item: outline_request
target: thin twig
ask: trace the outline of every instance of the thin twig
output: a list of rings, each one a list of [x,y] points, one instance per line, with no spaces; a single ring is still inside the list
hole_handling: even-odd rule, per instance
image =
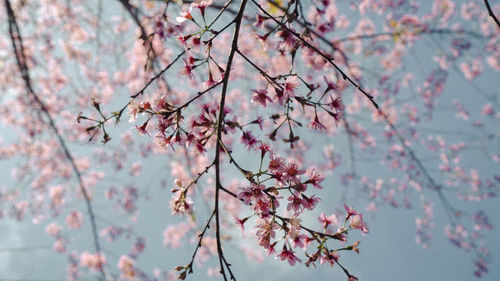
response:
[[[174,60],[170,63],[157,74],[153,77],[146,83],[144,87],[135,94],[131,96],[132,99],[136,98],[138,96],[143,94],[146,89],[147,88],[151,85],[150,84],[156,80],[168,70],[174,64],[180,59],[185,52],[185,50],[184,50],[176,56]]]
[[[212,219],[215,214],[215,208],[207,221],[202,231],[198,236],[199,238],[198,243],[192,255],[191,261],[190,262],[187,266],[188,273],[193,273],[193,263],[195,258],[197,254],[198,249],[201,248],[203,238],[206,232],[210,227],[210,223]]]

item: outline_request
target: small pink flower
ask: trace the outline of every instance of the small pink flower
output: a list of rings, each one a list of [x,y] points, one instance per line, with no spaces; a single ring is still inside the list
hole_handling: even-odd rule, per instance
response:
[[[111,242],[118,238],[123,232],[124,232],[122,228],[110,226],[107,227],[101,230],[100,235],[100,236],[105,238],[108,242]]]
[[[282,90],[278,88],[273,89],[275,90],[275,94],[279,104],[282,105],[283,105],[283,102],[289,97],[285,96],[285,92]]]
[[[137,130],[140,135],[148,135],[150,136],[149,132],[146,129],[148,122],[147,120],[143,125],[139,126],[135,126]]]
[[[249,205],[251,204],[252,196],[252,189],[249,187],[245,187],[242,192],[240,192],[237,196],[238,199],[244,202],[244,204]]]
[[[256,149],[261,151],[261,157],[264,157],[265,154],[271,150],[271,148],[269,144],[268,143],[260,142],[260,145]]]
[[[300,80],[295,76],[290,76],[286,81],[284,87],[284,93],[288,98],[296,96],[294,90],[298,88],[300,84]]]
[[[368,233],[369,231],[364,221],[363,222],[362,214],[357,214],[350,217],[350,225],[352,228],[361,230],[364,233]]]
[[[163,233],[163,245],[170,248],[175,249],[183,245],[183,240],[186,236],[192,229],[192,225],[189,223],[185,222],[181,222],[181,223],[175,225],[171,225],[166,228]]]
[[[176,21],[179,23],[183,23],[185,21],[189,19],[189,20],[193,20],[193,18],[191,14],[192,8],[192,6],[190,6],[188,11],[185,11],[181,12],[180,16],[176,17]]]
[[[309,125],[310,128],[320,131],[326,130],[326,126],[322,124],[319,120],[317,114],[314,119]]]
[[[271,249],[271,245],[270,240],[275,237],[275,230],[280,228],[280,226],[276,223],[272,221],[268,221],[264,219],[263,219],[259,221],[258,220],[258,225],[256,226],[258,229],[256,233],[256,235],[259,241],[259,245],[269,250]]]
[[[128,115],[130,115],[130,117],[129,122],[132,123],[136,121],[137,114],[141,111],[139,109],[140,105],[134,100],[132,100],[128,106],[127,108],[128,110]]]
[[[205,9],[212,4],[213,1],[211,0],[198,0],[191,4],[191,7],[195,7],[199,9],[201,14],[202,14],[203,17],[205,14]]]
[[[193,79],[194,77],[194,75],[193,70],[194,70],[192,62],[185,59],[183,59],[184,61],[184,66],[181,70],[181,73],[187,76],[188,76],[189,79]]]
[[[81,227],[83,222],[83,216],[80,212],[74,211],[72,211],[66,218],[66,222],[70,228],[77,229]]]
[[[359,213],[356,211],[351,207],[350,209],[345,203],[344,205],[344,209],[347,211],[348,215],[347,214],[346,220],[350,218],[352,215],[356,215]]]
[[[267,17],[264,17],[258,14],[256,16],[256,22],[254,24],[255,27],[262,28],[263,26],[264,21],[268,19]]]
[[[185,196],[186,195],[181,192],[177,192],[172,198],[170,202],[170,207],[172,210],[172,214],[175,215],[179,214],[183,215],[186,214],[191,214],[193,211],[193,202],[190,198]]]
[[[270,162],[268,168],[271,171],[280,171],[284,169],[285,165],[284,160],[275,153],[270,153]]]
[[[118,264],[118,268],[120,269],[122,275],[126,278],[130,280],[134,280],[136,278],[134,278],[136,274],[134,267],[135,262],[129,257],[125,255],[122,255],[119,260]]]
[[[142,164],[139,162],[135,162],[130,169],[129,174],[135,177],[139,176],[142,170]]]
[[[322,200],[314,195],[310,196],[312,197],[307,197],[306,195],[302,194],[303,199],[302,203],[305,209],[313,210],[320,201],[320,200]]]
[[[290,265],[293,266],[294,266],[296,262],[301,262],[301,260],[295,256],[294,252],[291,250],[289,250],[285,247],[282,251],[277,257],[278,257],[282,260],[287,260]]]
[[[319,184],[324,181],[325,178],[318,174],[317,174],[315,169],[313,169],[308,171],[308,174],[310,174],[310,179],[305,182],[305,184],[312,184],[315,188],[320,189],[324,189],[322,188],[324,187]]]
[[[51,204],[54,207],[56,207],[64,204],[65,200],[64,199],[64,190],[62,186],[58,185],[50,188],[50,190]]]
[[[495,111],[491,104],[487,103],[489,104],[484,105],[482,109],[481,114],[485,115],[492,116],[495,114]]]
[[[331,214],[333,215],[327,217],[324,213],[321,213],[318,219],[321,224],[322,222],[323,228],[326,228],[330,225],[334,225],[338,223],[338,220],[335,214]]]
[[[339,255],[335,252],[328,252],[324,251],[326,252],[325,255],[321,255],[319,258],[320,260],[320,264],[325,264],[323,263],[327,262],[332,266],[334,266],[335,262],[339,260]]]
[[[259,199],[256,199],[256,203],[254,207],[254,209],[255,213],[261,217],[268,217],[269,215],[269,213],[272,208],[271,201],[266,197],[261,196]]]
[[[256,138],[252,135],[251,131],[245,131],[242,136],[241,139],[242,143],[249,147],[249,148],[256,144],[258,142]]]
[[[286,167],[284,171],[286,174],[288,179],[294,180],[298,179],[299,176],[305,173],[305,170],[302,169],[301,170],[299,165],[295,163],[289,163]]]
[[[293,210],[296,213],[301,213],[304,207],[303,205],[303,201],[300,197],[300,194],[299,194],[295,192],[294,193],[293,195],[288,197],[288,201],[290,201],[290,202],[287,206],[287,210],[289,211]]]
[[[326,76],[323,76],[323,78],[326,84],[327,84],[327,89],[326,87],[325,93],[326,93],[331,90],[335,90],[334,91],[338,89],[338,85],[334,83],[335,82],[329,80]]]
[[[292,238],[292,247],[295,248],[299,248],[306,249],[308,243],[306,242],[307,240],[307,236],[304,234],[300,234],[302,235],[296,235],[296,236]]]
[[[460,68],[466,78],[466,79],[471,80],[475,79],[483,70],[483,64],[481,58],[476,58],[471,61],[472,62],[466,63],[468,62],[463,62],[460,64]]]
[[[204,83],[202,84],[202,88],[207,89],[216,84],[216,82],[213,78],[213,76],[211,72],[209,72],[209,76],[208,80]]]
[[[245,230],[244,225],[244,223],[248,220],[248,216],[247,218],[240,219],[236,217],[235,216],[235,221],[237,224],[241,229],[243,231]]]
[[[89,268],[94,271],[98,271],[102,269],[103,265],[106,263],[106,259],[104,255],[102,253],[100,254],[91,254],[87,252],[83,252],[80,257],[80,263],[81,265]]]
[[[278,43],[278,48],[281,49],[288,51],[292,50],[295,45],[297,44],[297,41],[292,33],[291,33],[286,29],[282,29],[276,33],[275,36],[276,37],[280,37],[282,41]]]
[[[261,90],[250,90],[255,93],[254,94],[252,97],[251,101],[255,103],[257,103],[265,107],[267,106],[267,102],[268,102],[272,103],[272,99],[267,95],[268,93],[268,91],[264,89]]]
[[[58,224],[54,222],[50,224],[44,230],[50,235],[54,237],[58,237],[60,234],[61,230],[61,226]]]
[[[192,34],[187,34],[189,35],[184,36],[181,34],[180,33],[177,37],[177,38],[181,44],[181,45],[185,46],[186,45],[188,40],[192,37]]]
[[[64,240],[63,239],[59,239],[54,243],[53,247],[56,252],[61,253],[65,253],[67,249],[66,249]]]
[[[266,253],[269,257],[271,255],[276,255],[276,251],[275,247],[277,243],[278,242],[276,242],[272,243],[269,247],[269,248],[266,249]]]
[[[336,112],[341,113],[345,108],[345,107],[342,101],[341,97],[337,97],[333,98],[330,94],[330,104],[329,104],[332,109],[336,110]]]

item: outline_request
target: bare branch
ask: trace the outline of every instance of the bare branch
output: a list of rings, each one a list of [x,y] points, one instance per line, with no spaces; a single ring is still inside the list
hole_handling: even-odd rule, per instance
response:
[[[485,4],[489,14],[495,22],[500,29],[500,22],[493,12],[493,11],[490,5],[488,0],[484,0],[484,2]]]
[[[229,264],[224,257],[220,237],[219,201],[219,191],[222,186],[220,176],[220,158],[222,134],[222,130],[224,119],[224,111],[225,101],[233,59],[238,47],[238,40],[240,28],[247,0],[242,0],[238,13],[235,19],[235,26],[231,48],[226,66],[226,69],[223,81],[223,86],[220,101],[217,125],[217,136],[215,154],[215,168],[216,170],[215,175],[216,179],[215,186],[215,207],[216,229],[217,251],[218,251],[221,273],[226,281],[227,277],[224,268],[226,266],[231,276],[231,280],[236,280],[229,266]]]

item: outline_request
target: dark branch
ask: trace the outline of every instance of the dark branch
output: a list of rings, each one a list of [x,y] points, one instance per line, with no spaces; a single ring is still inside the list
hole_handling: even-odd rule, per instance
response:
[[[88,192],[83,182],[81,173],[76,164],[73,156],[70,151],[46,105],[45,104],[34,91],[31,80],[24,50],[24,47],[20,30],[17,20],[9,0],[4,0],[5,3],[9,26],[9,33],[16,60],[26,87],[29,96],[31,96],[42,112],[46,117],[48,121],[48,124],[54,133],[59,143],[77,178],[81,193],[82,193],[86,203],[87,212],[91,223],[91,228],[93,239],[95,249],[99,259],[101,258],[101,248],[97,232],[96,220]],[[99,271],[102,277],[105,281],[106,275],[103,266],[103,262],[99,261]]]
[[[224,118],[224,111],[225,101],[229,80],[233,59],[238,47],[238,40],[240,28],[247,0],[242,0],[238,13],[235,19],[235,26],[231,48],[228,58],[225,74],[223,80],[223,86],[220,101],[217,125],[217,135],[215,157],[215,168],[216,170],[215,175],[216,179],[215,186],[215,210],[216,232],[217,249],[221,271],[225,281],[227,278],[224,268],[225,265],[228,270],[232,280],[236,280],[229,266],[231,266],[224,257],[220,237],[219,201],[219,191],[222,186],[220,176],[220,158],[222,134],[222,130]]]
[[[493,11],[490,5],[488,0],[484,0],[484,2],[485,4],[489,14],[495,22],[500,29],[500,22],[493,12]]]

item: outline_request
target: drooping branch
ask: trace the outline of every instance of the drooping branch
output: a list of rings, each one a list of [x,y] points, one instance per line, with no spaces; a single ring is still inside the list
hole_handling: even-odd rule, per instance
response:
[[[341,75],[344,80],[346,80],[357,89],[366,97],[370,100],[371,104],[377,109],[379,108],[378,104],[375,101],[373,96],[369,94],[361,87],[359,83],[356,82],[340,68],[337,64],[333,62],[333,58],[329,57],[316,47],[303,38],[301,35],[287,27],[286,25],[278,20],[273,16],[266,11],[259,3],[254,0],[252,1],[265,15],[271,19],[283,29],[285,30],[301,41],[307,47],[315,52],[319,55],[334,67]]]
[[[145,66],[146,70],[152,64],[156,56],[156,55],[153,48],[152,42],[153,41],[149,39],[149,36],[145,28],[141,22],[139,16],[139,11],[137,7],[135,7],[131,4],[130,4],[129,0],[118,0],[123,6],[128,13],[133,19],[136,24],[140,30],[141,36],[140,34],[140,38],[145,42],[142,44],[146,45],[147,43],[147,54],[148,58],[147,62]],[[152,57],[150,57],[150,52],[152,55]]]
[[[488,11],[489,15],[495,22],[500,29],[500,22],[499,20],[493,12],[493,11],[490,5],[488,0],[484,0],[485,5]]]
[[[217,125],[217,135],[215,153],[215,211],[216,233],[217,250],[219,258],[220,269],[225,281],[227,278],[224,267],[226,266],[231,276],[231,280],[236,280],[230,268],[230,264],[226,260],[223,253],[220,236],[219,202],[219,191],[221,186],[220,169],[220,160],[222,133],[222,129],[224,121],[224,109],[226,96],[233,59],[238,47],[238,43],[239,33],[247,0],[242,0],[238,13],[235,19],[235,27],[232,42],[231,49],[229,54],[224,77],[220,101]]]
[[[72,169],[76,175],[80,190],[84,198],[91,225],[92,236],[95,249],[98,259],[99,259],[98,266],[101,277],[106,280],[106,275],[101,255],[102,252],[98,236],[96,221],[89,193],[83,182],[81,173],[75,162],[75,160],[57,126],[47,107],[34,90],[29,71],[28,64],[27,64],[21,32],[16,17],[9,0],[5,0],[4,3],[5,3],[9,26],[9,33],[13,49],[20,72],[28,94],[34,101],[48,120],[48,124],[57,138],[59,144],[63,151],[66,158],[70,164]]]
[[[414,150],[410,147],[405,139],[397,129],[387,114],[380,109],[378,109],[378,113],[384,120],[389,127],[391,131],[395,134],[396,138],[400,144],[409,155],[412,160],[416,165],[424,177],[427,182],[429,189],[435,191],[439,198],[441,203],[445,208],[445,210],[454,210],[454,208],[444,195],[442,190],[442,186],[437,183],[431,175],[427,168],[423,164],[419,157],[416,154]],[[452,216],[448,212],[447,214],[449,219],[452,224],[455,224]]]
[[[462,34],[470,36],[476,38],[484,38],[484,36],[478,33],[468,30],[462,30],[442,29],[430,28],[428,29],[423,29],[411,32],[410,33],[414,35],[428,34],[447,35],[458,35]],[[388,36],[393,37],[401,34],[401,31],[394,31],[392,32],[383,32],[371,34],[364,34],[353,36],[349,36],[334,40],[333,41],[334,43],[350,41],[359,40],[371,39],[375,39],[380,37],[384,37]]]

